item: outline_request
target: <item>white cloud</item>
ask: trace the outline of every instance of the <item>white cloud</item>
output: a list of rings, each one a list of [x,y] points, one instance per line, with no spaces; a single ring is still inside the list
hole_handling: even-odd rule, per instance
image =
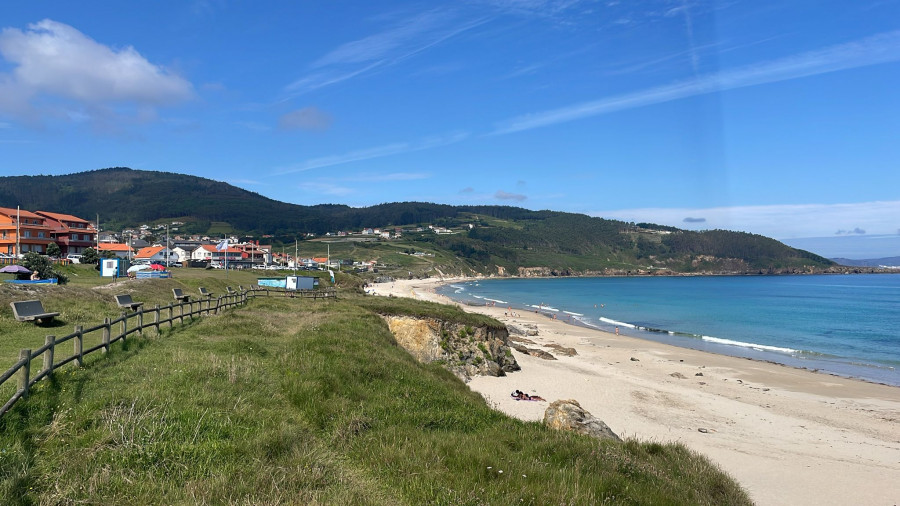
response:
[[[428,137],[416,143],[402,142],[352,151],[346,153],[315,158],[304,161],[292,166],[275,171],[275,175],[281,175],[340,165],[411,152],[425,150],[457,143],[468,137],[468,132],[457,132],[448,135]]]
[[[900,201],[877,201],[873,202],[834,204],[813,204],[723,207],[713,208],[647,208],[589,212],[593,216],[637,222],[646,222],[691,229],[726,229],[755,233],[779,239],[834,236],[836,231],[850,231],[857,235],[866,231],[871,234],[894,234],[900,221]],[[693,223],[685,218],[702,216],[706,221]]]
[[[702,75],[688,80],[635,92],[572,105],[567,107],[516,117],[502,123],[495,128],[494,134],[505,134],[538,128],[633,108],[716,92],[783,81],[900,60],[900,30],[879,34],[851,42],[721,72]]]
[[[10,73],[0,74],[0,97],[0,112],[25,119],[36,120],[35,116],[90,116],[79,108],[101,110],[123,105],[137,107],[137,116],[152,117],[151,108],[179,103],[193,97],[193,87],[188,81],[147,60],[132,47],[114,49],[95,41],[69,25],[46,19],[30,25],[24,31],[16,28],[4,28],[0,33],[0,57],[13,67]],[[41,98],[62,99],[64,104],[55,103],[58,111],[39,110],[36,104]]]
[[[527,199],[526,195],[507,192],[502,190],[498,190],[494,195],[494,198],[501,200],[512,200],[520,202]]]

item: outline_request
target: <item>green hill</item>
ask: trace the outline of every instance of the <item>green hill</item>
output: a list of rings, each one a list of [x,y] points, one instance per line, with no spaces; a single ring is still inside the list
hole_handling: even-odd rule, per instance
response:
[[[253,299],[247,306],[162,329],[159,336],[151,329],[113,344],[109,353],[86,355],[84,368],[66,364],[0,418],[0,500],[4,504],[709,504],[751,504],[746,492],[716,466],[679,443],[601,441],[506,417],[441,366],[421,364],[397,344],[379,313],[433,315],[467,324],[474,318],[454,306],[344,294],[335,302],[277,297]],[[75,324],[87,325],[119,312],[110,294],[122,290],[88,286],[99,279],[85,266],[75,266],[85,284],[43,290],[39,298],[61,312],[58,336]],[[253,283],[251,273],[208,273],[190,269],[176,279],[151,280],[131,286],[146,305],[170,302],[172,287],[195,293],[199,284],[221,293],[226,284]],[[48,330],[14,322],[7,301],[17,296],[14,287],[0,287],[0,325],[5,331],[0,353],[5,370],[21,347],[38,348]],[[12,394],[14,378],[0,388],[4,400]],[[95,333],[86,338],[86,347],[98,341]]]
[[[305,206],[283,203],[227,184],[193,176],[118,168],[112,168],[60,176],[17,176],[0,178],[0,205],[62,212],[90,219],[99,213],[105,230],[175,219],[185,222],[181,232],[206,233],[229,231],[250,236],[275,235],[275,242],[293,243],[295,237],[341,231],[358,231],[364,227],[405,228],[403,240],[394,243],[410,250],[426,250],[455,260],[439,265],[452,272],[548,275],[711,272],[736,273],[817,272],[834,267],[830,260],[759,235],[718,230],[695,232],[650,224],[635,224],[571,213],[538,211],[506,206],[455,206],[416,202],[390,203],[363,208],[331,204]],[[454,233],[444,235],[410,230],[427,224],[450,228]]]

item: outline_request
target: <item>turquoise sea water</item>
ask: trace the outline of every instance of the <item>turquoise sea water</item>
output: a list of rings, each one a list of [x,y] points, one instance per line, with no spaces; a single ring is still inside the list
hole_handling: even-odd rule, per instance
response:
[[[461,302],[479,304],[492,303],[519,311],[537,311],[550,317],[611,331],[618,326],[622,334],[723,354],[770,361],[900,386],[900,275],[817,275],[811,276],[587,278],[478,280],[445,285],[437,291]]]

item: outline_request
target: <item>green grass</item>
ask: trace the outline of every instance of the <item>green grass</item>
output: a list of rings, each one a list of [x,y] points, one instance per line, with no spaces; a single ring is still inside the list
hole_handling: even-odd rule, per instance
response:
[[[351,295],[335,301],[278,298],[256,299],[248,307],[201,319],[161,335],[130,339],[126,350],[116,344],[110,354],[89,356],[85,368],[65,367],[50,381],[45,381],[0,420],[0,502],[7,504],[83,503],[98,504],[604,504],[748,504],[748,497],[734,482],[707,461],[680,445],[636,442],[604,442],[512,419],[495,411],[454,376],[437,365],[420,365],[398,346],[377,312],[405,312],[455,316],[456,308]],[[91,288],[71,287],[83,311],[112,312]],[[203,284],[214,289],[225,286],[223,278],[179,278],[185,286]],[[156,285],[134,293],[136,299],[163,297],[167,287]],[[0,324],[8,325],[9,315],[0,313]]]

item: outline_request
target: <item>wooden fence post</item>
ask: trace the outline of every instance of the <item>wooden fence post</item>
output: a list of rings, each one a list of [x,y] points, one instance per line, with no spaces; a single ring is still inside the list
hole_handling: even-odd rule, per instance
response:
[[[54,356],[55,346],[55,336],[51,335],[47,335],[45,339],[45,343],[48,347],[43,356],[43,370],[48,371],[51,375],[53,371]]]
[[[127,339],[127,323],[128,315],[124,311],[121,315],[121,333],[123,344],[123,346]]]
[[[168,317],[169,329],[171,330],[173,326],[173,304],[175,303],[171,303],[168,307]]]
[[[143,337],[143,327],[144,329],[143,320],[143,308],[139,308],[138,311],[138,327],[139,335]]]
[[[27,397],[29,392],[30,369],[31,355],[31,349],[20,349],[19,359],[25,361],[21,369],[18,385],[18,389],[23,392],[23,397]]]
[[[104,318],[104,325],[102,335],[103,353],[109,353],[111,334],[111,318]]]
[[[156,337],[159,337],[160,333],[160,328],[159,324],[160,318],[160,305],[156,304],[154,311],[154,324],[156,332]]]
[[[76,334],[73,342],[74,344],[74,354],[76,358],[76,362],[79,367],[83,367],[83,326],[75,326],[75,332]]]
[[[183,316],[184,318],[184,302],[183,302],[179,304],[180,312],[180,322],[183,326],[184,321]]]

